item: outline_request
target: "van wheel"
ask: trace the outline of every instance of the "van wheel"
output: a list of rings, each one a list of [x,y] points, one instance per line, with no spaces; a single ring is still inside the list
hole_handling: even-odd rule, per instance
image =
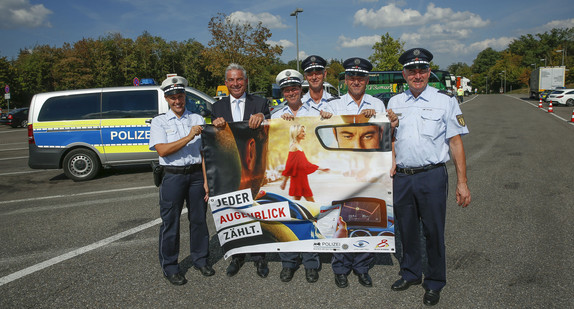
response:
[[[566,101],[566,105],[569,106],[574,106],[574,99],[569,99]]]
[[[71,151],[65,156],[63,164],[63,169],[66,176],[71,179],[75,181],[84,181],[93,179],[99,172],[100,168],[100,162],[97,156],[93,151],[86,149],[76,149]]]

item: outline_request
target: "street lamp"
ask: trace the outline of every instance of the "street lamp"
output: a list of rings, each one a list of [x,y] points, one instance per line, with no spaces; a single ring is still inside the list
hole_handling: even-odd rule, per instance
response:
[[[533,70],[536,70],[536,66],[537,68],[536,63],[532,63],[531,66],[534,66],[535,69]]]
[[[504,86],[503,93],[506,93],[506,72],[504,69],[501,73],[501,74],[504,73]],[[502,83],[502,80],[501,81]]]
[[[502,72],[499,73],[501,79],[500,80],[500,84],[501,82],[500,86],[500,90],[502,90],[503,84],[502,86],[503,81],[502,76]],[[502,94],[502,91],[501,92]]]
[[[543,65],[546,66],[546,58],[542,58],[544,59],[540,59],[540,61],[544,61],[545,64]]]
[[[562,54],[562,66],[564,66],[564,59],[565,49],[560,49],[562,50],[555,50],[555,52],[561,52]]]
[[[291,16],[295,16],[296,18],[296,43],[297,53],[296,57],[297,63],[297,71],[299,71],[299,53],[298,34],[298,14],[303,12],[303,9],[299,8],[298,8],[289,15]]]

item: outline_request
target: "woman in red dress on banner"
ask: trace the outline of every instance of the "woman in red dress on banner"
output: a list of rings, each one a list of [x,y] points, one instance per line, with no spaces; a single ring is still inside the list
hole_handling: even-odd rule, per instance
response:
[[[295,200],[300,200],[302,196],[308,201],[314,202],[313,194],[309,184],[307,175],[312,173],[318,170],[328,172],[328,168],[321,169],[318,165],[313,164],[308,161],[304,153],[300,142],[304,139],[306,134],[304,125],[295,124],[290,127],[290,147],[285,169],[281,174],[285,177],[280,187],[284,191],[288,179],[291,178],[289,191],[289,195],[294,197]]]

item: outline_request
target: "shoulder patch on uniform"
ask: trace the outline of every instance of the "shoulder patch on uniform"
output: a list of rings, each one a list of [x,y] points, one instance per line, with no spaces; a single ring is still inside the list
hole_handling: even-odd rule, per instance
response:
[[[338,96],[332,96],[332,97],[326,100],[326,102],[328,102],[339,99],[341,98]]]
[[[446,95],[450,97],[454,97],[454,95],[453,94],[448,92],[449,91],[444,90],[440,90],[437,92],[445,95]]]
[[[466,126],[465,121],[462,114],[458,115],[456,117],[459,125],[463,127],[465,127]]]
[[[161,113],[159,114],[158,114],[152,117],[153,118],[163,115],[165,115],[165,113]]]

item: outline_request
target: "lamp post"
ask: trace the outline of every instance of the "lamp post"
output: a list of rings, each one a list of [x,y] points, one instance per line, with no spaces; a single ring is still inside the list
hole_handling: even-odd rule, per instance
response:
[[[562,54],[562,66],[564,66],[564,59],[565,49],[560,49],[562,50],[555,50],[555,52],[561,52]]]
[[[504,69],[501,73],[501,74],[504,73],[504,84],[503,93],[506,93],[506,72]],[[501,82],[502,84],[502,80],[501,78]],[[502,88],[502,85],[501,86]]]
[[[542,58],[544,59],[540,59],[540,61],[544,61],[544,66],[546,66],[546,58]]]
[[[500,93],[502,93],[502,89],[503,85],[502,86],[503,81],[502,76],[502,72],[499,73],[500,77]]]
[[[536,70],[536,66],[537,68],[536,63],[532,63],[531,66],[534,66],[534,70]]]
[[[296,18],[296,43],[297,53],[296,57],[297,65],[297,71],[299,71],[300,64],[299,63],[299,53],[298,34],[298,14],[303,12],[303,9],[299,8],[298,8],[289,15],[291,16],[295,16]]]

